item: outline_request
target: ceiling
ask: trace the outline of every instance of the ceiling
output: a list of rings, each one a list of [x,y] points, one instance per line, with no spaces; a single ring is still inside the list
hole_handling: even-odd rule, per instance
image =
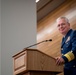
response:
[[[37,21],[38,21],[45,17],[45,16],[51,12],[63,3],[65,3],[63,2],[67,0],[40,0],[37,4],[36,2],[37,8]]]

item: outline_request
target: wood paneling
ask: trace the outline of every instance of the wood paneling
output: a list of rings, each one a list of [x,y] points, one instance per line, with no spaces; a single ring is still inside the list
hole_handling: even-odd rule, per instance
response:
[[[51,39],[54,41],[50,42],[43,43],[37,46],[37,49],[42,50],[40,51],[44,52],[49,55],[54,57],[59,56],[61,55],[60,50],[60,48],[62,36],[58,31],[56,25],[56,19],[61,16],[65,16],[66,17],[70,20],[71,26],[73,29],[76,29],[76,1],[74,0],[66,0],[66,2],[57,8],[52,12],[46,16],[46,17],[38,22],[37,31],[37,42],[39,42],[47,39]],[[63,75],[62,73],[61,75]]]

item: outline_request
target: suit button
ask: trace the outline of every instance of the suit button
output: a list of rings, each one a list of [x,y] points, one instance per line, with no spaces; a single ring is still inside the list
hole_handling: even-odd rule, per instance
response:
[[[72,67],[76,67],[75,65]]]
[[[68,44],[67,42],[66,44]]]

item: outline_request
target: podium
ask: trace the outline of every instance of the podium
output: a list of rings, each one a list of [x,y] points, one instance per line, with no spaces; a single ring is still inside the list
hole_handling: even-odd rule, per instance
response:
[[[56,59],[52,57],[36,49],[26,49],[18,53],[13,56],[13,64],[14,68],[13,69],[14,75],[55,75],[59,73],[63,72],[63,66],[61,65],[62,66],[57,66],[55,60]]]

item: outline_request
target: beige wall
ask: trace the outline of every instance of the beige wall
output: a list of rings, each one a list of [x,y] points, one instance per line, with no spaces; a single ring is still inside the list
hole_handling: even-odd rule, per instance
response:
[[[0,75],[13,75],[13,61],[12,56],[23,49],[24,48],[34,43],[36,43],[36,35],[37,37],[36,28],[37,28],[36,25],[36,5],[35,0],[1,0],[1,31],[0,29],[1,33],[1,40],[0,44],[1,43],[0,47],[1,51],[0,54],[1,52],[0,56],[1,54],[1,62],[0,60],[1,64],[0,66],[1,70]]]
[[[0,1],[0,75],[1,75],[1,0]]]

